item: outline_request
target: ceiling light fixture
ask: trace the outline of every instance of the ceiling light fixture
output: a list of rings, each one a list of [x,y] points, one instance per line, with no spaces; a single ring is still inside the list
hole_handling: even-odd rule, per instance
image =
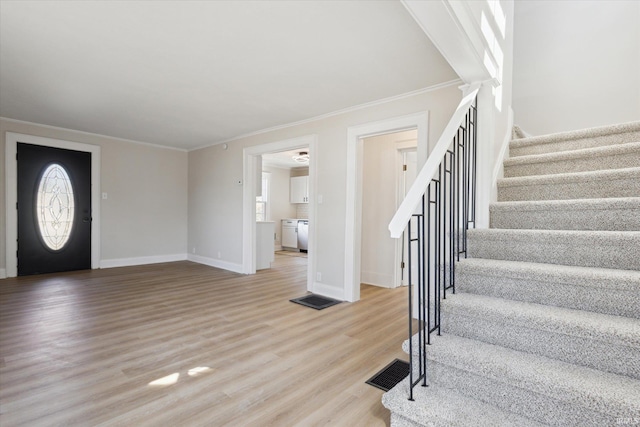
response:
[[[309,156],[308,152],[304,151],[302,151],[297,154],[299,155],[292,156],[293,160],[299,163],[308,163],[309,161]]]

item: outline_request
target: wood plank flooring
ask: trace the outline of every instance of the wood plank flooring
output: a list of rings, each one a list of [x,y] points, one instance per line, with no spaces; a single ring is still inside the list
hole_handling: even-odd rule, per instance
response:
[[[406,338],[406,287],[392,290],[363,285],[359,303],[344,303],[318,311],[288,301],[306,293],[306,258],[277,254],[273,268],[249,277],[189,262],[75,272],[0,280],[0,426],[19,426],[383,426],[389,424],[389,413],[380,402],[383,392],[363,382],[395,358],[407,359],[400,346]]]

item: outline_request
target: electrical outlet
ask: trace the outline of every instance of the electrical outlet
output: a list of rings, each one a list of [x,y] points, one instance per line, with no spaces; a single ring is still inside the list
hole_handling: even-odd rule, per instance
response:
[[[221,253],[219,250],[217,254],[218,259],[221,259]]]
[[[193,247],[192,249],[192,253],[195,254],[196,252],[196,247]]]
[[[321,282],[322,281],[322,277],[321,272],[317,272],[316,275],[316,280],[317,282]]]

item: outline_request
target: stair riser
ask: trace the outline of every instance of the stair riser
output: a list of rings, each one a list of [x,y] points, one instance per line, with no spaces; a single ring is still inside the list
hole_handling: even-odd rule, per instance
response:
[[[520,386],[516,386],[497,380],[489,378],[431,360],[427,362],[429,369],[429,384],[433,386],[453,388],[466,395],[494,405],[504,410],[519,414],[552,426],[568,426],[595,427],[615,425],[615,417],[595,411],[587,404],[580,405],[576,402],[562,401],[545,394],[535,392]]]
[[[589,199],[628,197],[640,197],[640,180],[634,173],[624,178],[605,180],[599,176],[591,180],[570,180],[555,182],[540,182],[533,181],[515,185],[502,181],[498,182],[498,201],[519,201],[552,200]]]
[[[640,141],[640,131],[635,131],[619,134],[605,135],[593,138],[589,137],[547,143],[533,144],[526,144],[522,145],[517,143],[511,143],[509,153],[511,157],[551,153],[566,151],[570,151],[591,148],[609,146],[613,145]]]
[[[498,206],[491,209],[490,220],[490,227],[500,229],[534,229],[557,230],[634,231],[640,231],[640,209],[633,208],[609,210],[603,209],[599,210],[576,208],[564,211],[558,210],[524,210],[502,209]]]
[[[472,426],[477,427],[544,427],[543,425],[525,417],[501,410],[496,407],[461,394],[447,388],[423,387],[419,386],[413,389],[414,401],[409,401],[408,378],[383,395],[382,404],[391,411],[391,425],[401,427],[427,426],[432,427]]]
[[[551,329],[544,330],[512,324],[508,318],[490,319],[457,311],[452,312],[444,305],[442,316],[442,332],[477,340],[562,361],[638,379],[640,375],[640,360],[637,356],[640,352],[640,348],[626,345],[612,338],[606,342],[588,337],[582,337],[555,331]]]
[[[502,274],[490,275],[476,274],[466,271],[457,271],[456,276],[456,289],[459,291],[513,300],[547,305],[640,319],[640,285],[636,291],[613,290],[598,287],[598,279],[591,279],[594,283],[587,286],[578,286],[562,283],[561,279],[555,282],[539,281],[535,277],[523,278],[512,278]],[[585,282],[591,280],[586,278]]]
[[[527,163],[505,164],[504,171],[504,177],[515,177],[545,175],[568,173],[592,171],[601,170],[640,167],[640,150],[632,152],[598,156],[590,156],[582,158],[568,159],[561,159],[554,161],[548,161],[540,163]]]
[[[545,236],[537,237],[529,235],[525,236],[514,236],[509,240],[498,240],[483,238],[483,234],[469,233],[468,250],[471,257],[477,258],[555,264],[573,266],[609,268],[617,269],[640,270],[640,237],[636,234],[621,240],[615,236],[607,238],[589,238],[581,236]]]

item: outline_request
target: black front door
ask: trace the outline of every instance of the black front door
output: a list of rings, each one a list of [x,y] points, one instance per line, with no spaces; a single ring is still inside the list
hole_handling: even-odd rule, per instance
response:
[[[26,275],[86,269],[91,269],[91,153],[22,143],[17,143],[18,223],[18,276]]]

